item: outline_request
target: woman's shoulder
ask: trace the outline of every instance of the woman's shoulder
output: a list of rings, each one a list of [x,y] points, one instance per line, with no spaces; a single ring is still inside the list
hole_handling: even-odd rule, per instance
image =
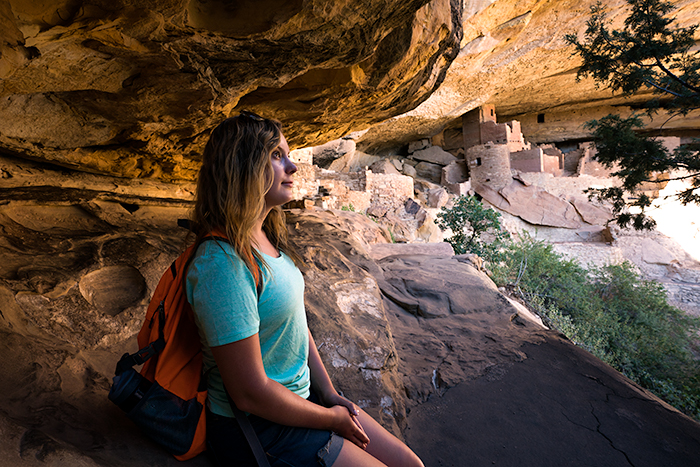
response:
[[[233,246],[230,242],[222,238],[210,237],[204,237],[197,248],[195,256],[235,256],[236,259],[240,259]]]
[[[226,241],[213,239],[202,241],[197,248],[192,260],[190,270],[197,270],[215,268],[222,268],[227,271],[247,270],[246,266],[231,244]]]

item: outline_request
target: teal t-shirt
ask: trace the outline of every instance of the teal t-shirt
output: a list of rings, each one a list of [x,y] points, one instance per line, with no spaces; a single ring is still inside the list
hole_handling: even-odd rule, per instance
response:
[[[303,298],[304,292],[304,281],[301,273],[290,258],[282,253],[277,259],[262,253],[269,270],[262,268],[263,284],[259,299],[253,276],[230,244],[224,242],[206,241],[200,245],[188,270],[186,285],[187,298],[193,309],[202,343],[204,371],[208,374],[208,399],[210,409],[214,414],[233,417],[224,388],[222,379],[212,354],[211,347],[224,345],[250,337],[258,333],[266,376],[306,399],[310,393],[310,375],[308,365],[308,331]]]

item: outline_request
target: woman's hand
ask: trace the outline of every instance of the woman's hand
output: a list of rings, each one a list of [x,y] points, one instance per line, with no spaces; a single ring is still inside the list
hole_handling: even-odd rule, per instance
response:
[[[358,407],[351,401],[340,395],[334,391],[329,394],[319,394],[319,398],[322,405],[326,407],[341,406],[346,407],[350,414],[356,417],[359,413]]]
[[[335,405],[329,408],[334,414],[336,421],[331,429],[344,438],[353,443],[362,449],[366,449],[369,442],[369,438],[362,427],[358,419],[355,415],[352,415],[346,407],[341,405]]]

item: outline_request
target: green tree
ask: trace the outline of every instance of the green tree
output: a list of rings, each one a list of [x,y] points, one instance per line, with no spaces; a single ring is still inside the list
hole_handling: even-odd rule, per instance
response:
[[[697,26],[684,28],[673,27],[672,4],[661,0],[626,0],[631,9],[622,30],[610,30],[603,4],[599,2],[591,8],[591,16],[587,23],[584,40],[580,42],[576,35],[566,35],[566,41],[574,46],[584,61],[576,77],[593,77],[597,83],[609,86],[612,90],[629,96],[643,90],[651,90],[654,97],[641,106],[651,116],[660,109],[668,111],[672,117],[683,116],[700,107],[700,54],[691,51]],[[682,170],[684,175],[678,177],[691,180],[691,187],[675,194],[683,204],[700,203],[700,143],[686,144],[671,153],[659,142],[641,135],[642,122],[637,114],[625,119],[614,114],[601,119],[588,122],[597,148],[597,159],[607,167],[617,167],[613,174],[623,180],[620,187],[589,190],[590,195],[611,202],[617,223],[624,227],[632,224],[637,230],[653,228],[656,223],[645,215],[645,208],[649,207],[652,201],[639,190],[643,182],[657,182],[660,173]],[[639,213],[630,214],[629,206],[639,207]]]
[[[488,261],[494,261],[503,241],[508,238],[507,233],[503,230],[499,219],[501,214],[492,209],[485,208],[475,196],[460,196],[455,202],[452,208],[442,208],[441,212],[437,214],[437,219],[436,223],[440,229],[444,231],[450,229],[453,235],[445,240],[453,246],[455,253],[460,254],[471,252],[481,256]]]

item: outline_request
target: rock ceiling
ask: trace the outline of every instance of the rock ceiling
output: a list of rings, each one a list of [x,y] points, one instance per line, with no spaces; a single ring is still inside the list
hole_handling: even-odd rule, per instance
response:
[[[544,126],[530,129],[542,139],[561,137],[562,132],[576,133],[583,110],[619,104],[621,100],[587,82],[575,83],[577,60],[563,41],[564,34],[582,32],[591,1],[553,0],[390,0],[379,2],[368,0],[266,0],[230,2],[222,0],[11,0],[0,3],[0,155],[50,162],[71,169],[132,179],[154,178],[166,181],[191,180],[196,176],[199,154],[209,130],[225,117],[245,108],[283,120],[292,147],[319,144],[357,130],[369,129],[358,142],[368,147],[396,144],[433,134],[467,111],[485,103],[495,103],[499,115],[522,118],[526,136],[529,116],[543,111],[561,114]],[[700,15],[700,1],[676,1],[679,25],[686,26]],[[623,1],[606,2],[614,23],[621,22]],[[580,117],[574,124],[561,122],[573,112]],[[691,118],[680,126],[698,128],[700,122]]]

